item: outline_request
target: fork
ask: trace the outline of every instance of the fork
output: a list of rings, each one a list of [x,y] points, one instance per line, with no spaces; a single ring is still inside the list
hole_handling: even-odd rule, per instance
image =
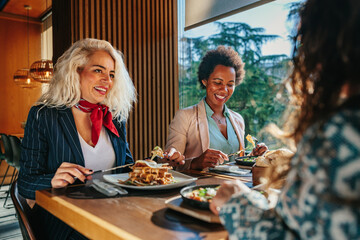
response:
[[[234,153],[228,154],[228,158],[229,157],[240,154],[242,152],[246,150],[241,150],[239,151],[238,151]]]
[[[255,147],[259,141],[258,140],[258,139],[252,136],[253,139],[255,143]]]

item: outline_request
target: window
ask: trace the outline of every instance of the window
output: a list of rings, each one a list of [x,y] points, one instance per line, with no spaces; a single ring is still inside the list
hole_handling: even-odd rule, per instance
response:
[[[197,79],[197,70],[201,59],[207,51],[221,45],[231,46],[239,53],[245,63],[246,74],[243,83],[237,86],[231,99],[225,104],[231,109],[241,114],[244,118],[246,127],[245,134],[251,134],[267,144],[271,150],[283,145],[266,131],[264,127],[270,123],[274,123],[281,126],[283,113],[288,102],[288,96],[282,84],[290,69],[290,59],[292,51],[291,37],[296,19],[290,10],[296,10],[296,2],[287,0],[277,0],[228,17],[187,31],[183,30],[184,22],[181,16],[184,16],[184,5],[179,5],[179,61],[179,98],[180,108],[182,108],[196,104],[205,96],[205,91],[200,86]],[[183,0],[178,3],[183,4]]]
[[[53,46],[52,41],[53,43],[52,30],[52,16],[51,14],[42,21],[42,25],[41,42],[41,55],[42,59],[52,59],[53,55]]]

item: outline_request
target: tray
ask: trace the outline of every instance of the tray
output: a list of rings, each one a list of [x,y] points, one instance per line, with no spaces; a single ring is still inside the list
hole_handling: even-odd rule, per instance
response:
[[[184,214],[195,218],[209,223],[221,223],[220,218],[213,213],[209,210],[204,210],[195,208],[188,205],[184,203],[182,198],[181,196],[177,196],[172,198],[165,201],[166,206],[171,209]]]

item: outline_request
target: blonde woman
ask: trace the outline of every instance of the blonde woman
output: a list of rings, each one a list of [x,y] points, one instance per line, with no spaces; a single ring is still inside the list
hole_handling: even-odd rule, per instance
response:
[[[109,42],[103,40],[89,39],[84,39],[75,43],[59,58],[55,68],[54,76],[47,91],[41,96],[37,104],[31,108],[28,117],[22,147],[18,185],[20,194],[27,199],[30,206],[34,206],[35,191],[47,188],[61,188],[74,183],[76,178],[83,182],[90,178],[89,174],[96,170],[105,169],[134,162],[126,140],[125,124],[133,103],[136,99],[135,89],[124,64],[121,53],[115,49]],[[36,217],[36,223],[41,225],[41,233],[45,239],[65,239],[75,234],[75,238],[82,236],[48,213],[35,205],[33,210]]]

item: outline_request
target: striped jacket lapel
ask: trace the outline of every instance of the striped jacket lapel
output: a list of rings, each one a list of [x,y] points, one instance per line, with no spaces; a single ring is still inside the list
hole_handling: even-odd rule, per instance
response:
[[[119,138],[112,133],[112,132],[107,129],[106,129],[107,131],[113,146],[116,158],[116,160],[117,166],[121,165],[125,164],[121,162],[122,156],[121,158],[120,148],[121,144],[127,140],[122,138],[124,134],[123,133],[119,123],[116,119],[113,119],[113,122],[119,134],[120,138]]]
[[[71,108],[64,108],[66,109],[61,109],[59,112],[59,123],[61,127],[72,151],[75,157],[76,163],[83,166],[85,164],[83,155],[79,139],[78,134],[73,116],[71,110]]]

